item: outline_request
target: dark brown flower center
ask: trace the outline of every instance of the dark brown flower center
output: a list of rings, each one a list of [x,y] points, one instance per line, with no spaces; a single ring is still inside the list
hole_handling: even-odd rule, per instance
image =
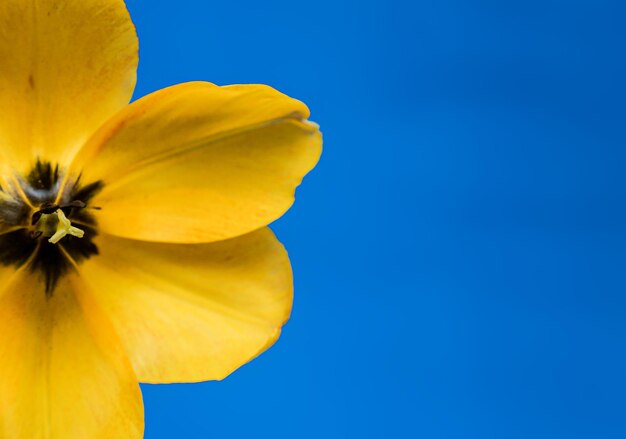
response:
[[[1,187],[2,195],[0,202],[0,257],[0,264],[18,268],[28,264],[27,268],[44,283],[46,294],[51,295],[59,279],[76,265],[97,254],[98,250],[93,240],[97,233],[95,219],[90,212],[95,208],[90,205],[92,198],[103,188],[101,181],[83,185],[79,178],[63,186],[58,166],[53,166],[48,162],[38,161],[24,180],[17,178],[17,187]],[[70,235],[63,237],[56,245],[48,241],[53,232],[56,217],[61,213],[75,225],[85,232],[82,238]]]

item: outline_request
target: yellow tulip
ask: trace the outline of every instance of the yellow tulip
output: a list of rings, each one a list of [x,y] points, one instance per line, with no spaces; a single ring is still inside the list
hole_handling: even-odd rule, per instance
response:
[[[295,189],[320,158],[322,139],[317,125],[308,121],[309,111],[304,104],[263,85],[218,86],[203,82],[186,83],[161,90],[129,105],[136,78],[139,42],[123,0],[3,0],[0,4],[0,358],[0,439],[134,439],[143,435],[143,409],[139,383],[192,382],[221,379],[271,346],[289,316],[293,297],[291,268],[286,252],[267,226],[292,206]]]

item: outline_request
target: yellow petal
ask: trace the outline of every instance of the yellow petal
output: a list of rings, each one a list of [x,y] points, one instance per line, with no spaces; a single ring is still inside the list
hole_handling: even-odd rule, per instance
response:
[[[281,216],[293,202],[295,189],[305,175],[318,161],[321,150],[321,135],[316,124],[305,121],[309,114],[305,105],[266,86],[246,85],[220,87],[207,83],[188,83],[159,91],[136,102],[107,123],[88,143],[78,156],[73,167],[74,174],[83,173],[83,182],[102,180],[106,186],[93,203],[103,208],[97,213],[100,228],[113,235],[152,241],[189,243],[217,241],[244,234],[264,226]]]
[[[161,244],[104,236],[96,241],[101,254],[81,266],[82,277],[89,282],[99,304],[106,312],[125,346],[140,381],[151,383],[192,382],[221,379],[271,346],[278,338],[283,324],[289,317],[293,297],[291,268],[286,252],[270,230],[265,228],[251,234],[230,240],[207,244]]]
[[[110,325],[74,279],[64,278],[50,297],[46,296],[43,285],[35,281],[32,274],[25,270],[17,273],[0,294],[0,437],[9,439],[98,439],[141,438],[143,431],[143,410],[140,390],[130,365]]]
[[[0,126],[1,157],[21,172],[25,172],[36,157],[62,163],[108,118],[129,102],[135,85],[138,45],[136,34],[123,0],[1,0],[0,5]]]

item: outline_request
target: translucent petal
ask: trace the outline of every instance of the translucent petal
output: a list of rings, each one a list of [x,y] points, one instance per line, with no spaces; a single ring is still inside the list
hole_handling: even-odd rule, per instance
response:
[[[112,328],[75,278],[64,278],[51,296],[46,296],[43,285],[28,271],[20,271],[6,283],[0,297],[0,437],[15,439],[96,439],[141,438],[143,431],[143,410],[140,390],[130,364]]]
[[[0,5],[0,136],[2,162],[25,173],[36,158],[64,163],[103,122],[129,102],[135,85],[138,56],[138,43],[136,34],[123,0],[1,0]]]
[[[230,240],[207,244],[160,244],[103,236],[96,241],[101,255],[81,265],[81,272],[95,294],[96,299],[114,325],[128,353],[140,381],[153,383],[188,382],[221,379],[262,352],[275,342],[290,313],[293,294],[291,268],[286,252],[269,229],[262,229],[254,233]]]
[[[217,241],[241,235],[262,227],[281,216],[293,203],[295,190],[304,176],[317,163],[321,150],[321,136],[316,125],[306,121],[308,110],[303,104],[266,86],[248,85],[221,87],[206,83],[187,83],[157,92],[131,105],[103,127],[79,154],[73,166],[74,174],[82,173],[84,181],[104,181],[104,189],[93,202],[103,209],[96,212],[100,228],[113,235],[151,241],[189,243]]]

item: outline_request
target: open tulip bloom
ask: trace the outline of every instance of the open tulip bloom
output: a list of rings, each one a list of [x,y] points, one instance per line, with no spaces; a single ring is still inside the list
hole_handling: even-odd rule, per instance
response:
[[[293,202],[294,190],[316,163],[321,151],[321,135],[304,104],[263,85],[218,86],[203,82],[186,83],[155,92],[129,105],[136,78],[138,39],[123,0],[1,0],[0,7],[0,439],[141,438],[143,431],[143,409],[139,383],[192,382],[221,379],[274,344],[291,311],[292,279],[288,255],[266,225],[281,216]]]

